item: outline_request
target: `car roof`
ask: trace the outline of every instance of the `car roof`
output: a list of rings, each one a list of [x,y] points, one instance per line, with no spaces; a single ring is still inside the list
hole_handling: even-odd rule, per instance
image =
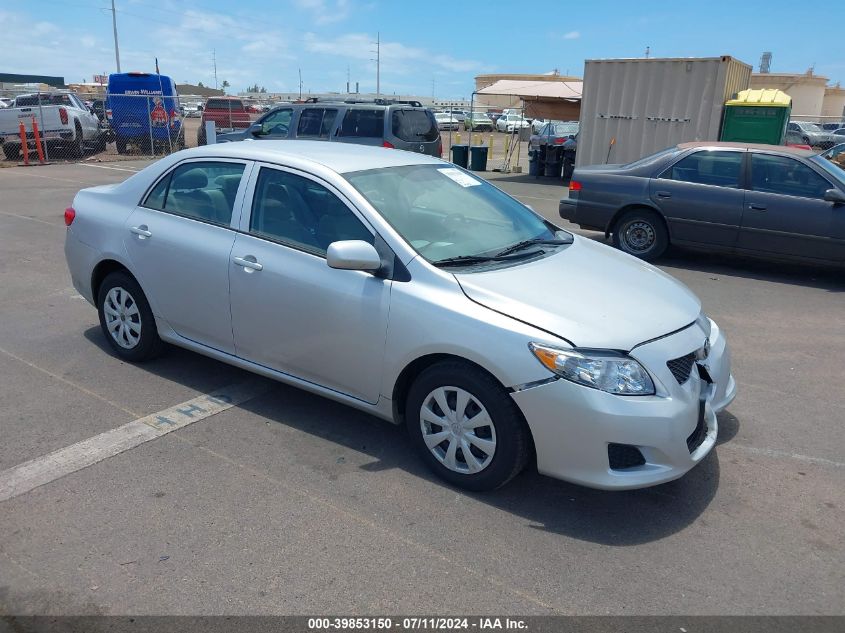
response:
[[[321,141],[297,140],[285,140],[242,141],[209,145],[178,152],[186,158],[211,156],[219,158],[236,158],[274,163],[310,163],[323,166],[337,173],[343,173],[380,168],[421,164],[452,165],[439,159],[427,155],[384,147]]]
[[[737,149],[753,150],[776,151],[781,153],[805,157],[814,156],[816,152],[809,150],[780,145],[746,143],[732,142],[710,141],[703,142],[702,141],[677,144],[677,148],[683,150],[694,148],[705,147],[730,148]]]

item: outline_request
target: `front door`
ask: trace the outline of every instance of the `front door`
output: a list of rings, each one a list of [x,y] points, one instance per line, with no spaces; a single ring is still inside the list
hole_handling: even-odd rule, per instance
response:
[[[184,162],[159,181],[142,203],[130,215],[125,225],[125,245],[135,274],[150,302],[155,315],[165,320],[176,333],[188,339],[227,353],[234,353],[229,304],[229,260],[236,233],[232,228],[233,209],[240,207],[240,184],[246,166],[244,162],[215,160]]]
[[[738,246],[744,249],[769,253],[837,261],[845,261],[845,207],[824,200],[825,191],[835,186],[806,164],[794,158],[771,154],[751,153],[751,175]]]
[[[244,217],[233,248],[229,266],[232,322],[237,356],[371,403],[378,401],[386,334],[391,282],[365,272],[330,269],[326,262],[326,249],[330,243],[342,240],[374,241],[373,233],[338,194],[326,184],[290,171],[263,166],[255,177],[249,217]]]
[[[734,246],[737,240],[745,193],[741,186],[741,179],[744,151],[719,151],[701,150],[682,158],[658,177],[650,181],[650,199],[661,211],[668,223],[673,241],[679,241],[726,246]]]

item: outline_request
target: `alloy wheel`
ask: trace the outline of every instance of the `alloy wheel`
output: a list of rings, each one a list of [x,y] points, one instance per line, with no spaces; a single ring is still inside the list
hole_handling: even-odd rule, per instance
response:
[[[423,401],[419,416],[423,439],[428,448],[438,461],[450,470],[462,474],[474,474],[483,471],[491,462],[496,450],[496,433],[493,421],[482,403],[470,393],[462,388],[451,386],[442,386],[431,391]]]

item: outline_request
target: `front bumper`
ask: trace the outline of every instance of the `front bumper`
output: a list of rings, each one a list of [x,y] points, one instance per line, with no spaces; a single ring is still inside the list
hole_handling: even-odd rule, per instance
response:
[[[563,379],[515,392],[511,395],[524,414],[533,436],[539,473],[594,488],[623,490],[646,487],[678,479],[703,459],[715,445],[718,430],[716,414],[729,405],[736,395],[736,385],[730,370],[730,354],[723,336],[714,322],[710,336],[710,354],[702,363],[713,381],[711,385],[701,378],[695,365],[689,378],[682,385],[678,383],[665,363],[703,347],[705,332],[696,324],[676,333],[638,347],[630,352],[652,375],[657,393],[653,396],[618,396],[581,386]],[[610,467],[608,447],[611,443],[636,447],[645,459],[645,464],[617,470]],[[690,450],[686,441],[696,432],[701,417],[703,436]]]

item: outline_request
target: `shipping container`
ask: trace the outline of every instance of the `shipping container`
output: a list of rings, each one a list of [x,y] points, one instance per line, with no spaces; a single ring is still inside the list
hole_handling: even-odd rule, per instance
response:
[[[576,166],[609,163],[626,163],[682,142],[719,139],[724,102],[749,86],[752,67],[729,56],[711,58],[635,59],[615,59],[587,60],[585,64],[579,138],[576,159]]]

